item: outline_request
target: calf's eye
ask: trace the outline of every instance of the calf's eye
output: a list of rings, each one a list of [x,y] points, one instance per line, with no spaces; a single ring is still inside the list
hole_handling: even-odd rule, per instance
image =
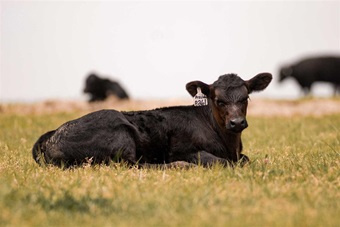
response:
[[[227,104],[222,101],[218,100],[217,102],[217,106],[222,107],[223,107]]]

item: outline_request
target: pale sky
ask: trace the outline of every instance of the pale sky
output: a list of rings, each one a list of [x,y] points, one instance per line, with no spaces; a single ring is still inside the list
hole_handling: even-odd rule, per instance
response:
[[[340,54],[340,1],[205,1],[201,2],[191,1],[184,2],[178,1],[120,1],[72,1],[2,1],[0,5],[1,9],[0,60],[0,102],[35,101],[49,99],[75,99],[84,100],[88,97],[82,93],[85,78],[91,71],[118,81],[124,86],[131,97],[139,99],[150,98],[157,99],[190,97],[185,88],[186,83],[196,79],[211,84],[222,74],[236,73],[244,79],[248,79],[260,72],[272,72],[275,81],[258,97],[279,98],[293,98],[299,95],[298,87],[292,79],[282,84],[277,83],[278,70],[280,66],[296,61],[305,56],[317,54]],[[315,89],[316,93],[327,94],[327,85],[319,85]]]

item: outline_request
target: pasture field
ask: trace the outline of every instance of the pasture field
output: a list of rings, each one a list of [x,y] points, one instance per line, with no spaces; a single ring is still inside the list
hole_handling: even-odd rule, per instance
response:
[[[249,128],[243,132],[244,152],[253,161],[244,167],[224,168],[217,166],[207,169],[198,166],[188,169],[144,169],[130,168],[122,164],[112,164],[108,166],[85,166],[69,170],[63,170],[56,167],[40,167],[33,160],[31,156],[32,145],[41,134],[58,126],[68,120],[81,116],[83,112],[76,111],[67,113],[39,114],[30,114],[0,113],[0,226],[222,226],[340,226],[340,114],[335,114],[320,116],[270,116],[264,117],[248,116]]]

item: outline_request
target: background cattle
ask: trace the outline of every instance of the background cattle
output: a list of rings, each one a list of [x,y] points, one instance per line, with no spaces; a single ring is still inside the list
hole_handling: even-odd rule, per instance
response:
[[[95,74],[90,74],[87,78],[85,82],[85,86],[84,93],[89,93],[90,97],[89,102],[106,100],[105,99],[110,95],[114,95],[118,97],[120,99],[127,99],[129,98],[127,93],[126,92],[118,82],[110,80],[105,78],[101,78]]]
[[[209,85],[200,81],[194,81],[187,84],[186,89],[194,97],[200,89],[207,97],[207,105],[201,106],[177,106],[145,111],[120,112],[115,110],[103,110],[91,113],[78,119],[67,122],[56,129],[42,135],[35,144],[32,150],[34,160],[39,163],[46,163],[61,166],[77,165],[90,160],[94,163],[108,163],[112,161],[123,160],[131,164],[170,164],[176,162],[185,162],[207,166],[217,163],[227,166],[234,163],[249,161],[248,157],[242,154],[242,148],[241,133],[248,125],[246,118],[249,94],[255,91],[260,91],[266,88],[272,79],[271,73],[261,73],[246,82],[233,73],[221,76],[214,83]]]
[[[311,87],[315,82],[327,82],[331,83],[334,87],[334,96],[337,92],[340,93],[340,57],[330,56],[324,56],[320,57],[309,58],[305,59],[290,66],[282,67],[280,70],[280,76],[279,81],[281,82],[287,78],[291,77],[296,79],[296,80],[303,90],[304,94],[307,95],[310,93]]]

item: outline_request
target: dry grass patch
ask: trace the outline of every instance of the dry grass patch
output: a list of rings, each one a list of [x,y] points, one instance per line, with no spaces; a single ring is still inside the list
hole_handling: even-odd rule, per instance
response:
[[[39,167],[31,158],[31,148],[36,139],[44,132],[54,128],[66,121],[82,115],[83,111],[75,112],[48,114],[23,114],[6,113],[0,114],[0,148],[2,155],[0,162],[0,226],[130,226],[134,225],[145,226],[339,226],[340,200],[340,116],[336,114],[318,117],[314,116],[297,116],[293,117],[271,116],[264,117],[249,116],[250,127],[243,133],[244,145],[244,152],[253,161],[244,167],[224,168],[217,166],[207,169],[198,166],[187,170],[179,169],[138,169],[119,164],[88,166],[67,170],[63,170],[56,167]]]

